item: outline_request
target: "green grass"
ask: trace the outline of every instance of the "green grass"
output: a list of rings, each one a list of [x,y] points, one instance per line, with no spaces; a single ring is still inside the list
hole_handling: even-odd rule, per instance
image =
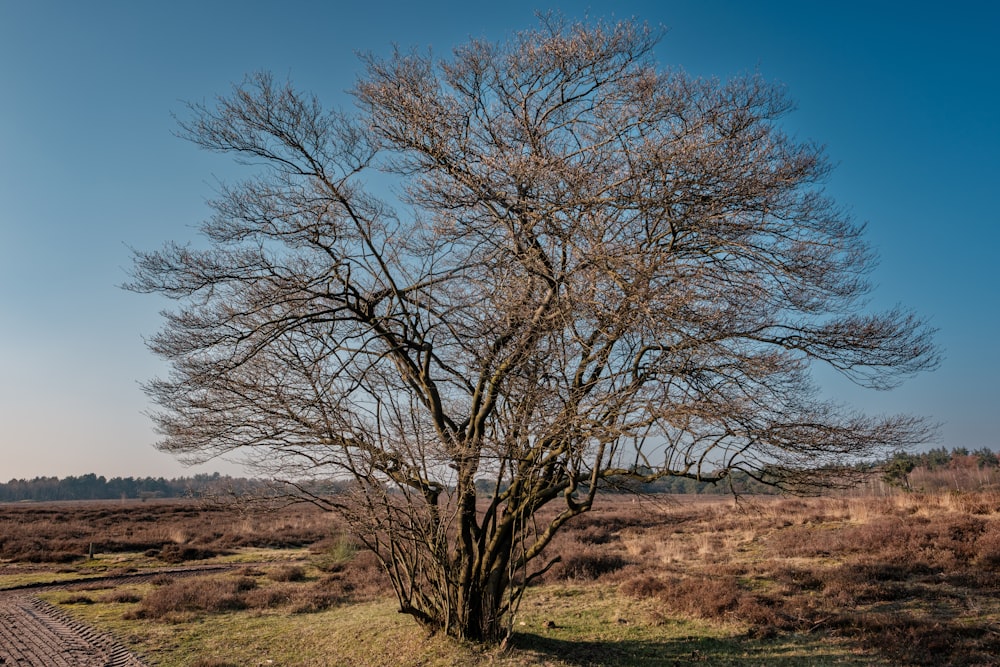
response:
[[[0,574],[0,590],[34,584],[67,582],[101,576],[105,576],[152,567],[162,567],[164,563],[146,557],[141,554],[128,553],[105,556],[98,556],[93,559],[82,559],[74,563],[61,566],[55,569],[50,565],[16,564],[6,564]]]
[[[303,667],[323,665],[426,665],[477,664],[482,655],[471,647],[464,647],[443,637],[428,638],[408,618],[395,613],[392,602],[386,601],[352,605],[313,614],[294,614],[271,611],[199,615],[174,623],[123,620],[123,616],[134,604],[67,605],[63,607],[76,617],[113,634],[154,665],[161,667],[186,666],[198,661],[237,665],[280,665],[288,667]],[[70,597],[67,593],[45,594],[47,600],[57,603]]]
[[[61,572],[55,573],[51,571],[25,571],[4,574],[0,575],[0,590],[15,588],[36,584],[49,583],[78,580],[84,576],[77,572]]]
[[[686,619],[663,619],[649,601],[637,602],[619,595],[614,587],[596,586],[548,586],[530,591],[522,605],[508,650],[484,649],[440,636],[429,636],[408,617],[397,613],[394,601],[388,599],[347,605],[317,613],[293,614],[283,610],[251,611],[192,615],[181,622],[127,621],[123,617],[135,604],[101,602],[102,591],[92,592],[93,604],[68,604],[63,607],[77,618],[113,634],[157,667],[178,667],[200,662],[218,665],[281,665],[289,667],[313,667],[321,665],[362,665],[433,666],[493,664],[507,667],[609,665],[648,667],[698,662],[715,665],[865,665],[880,664],[869,654],[860,653],[849,643],[807,635],[785,635],[773,640],[748,640],[745,628]],[[44,598],[58,604],[79,593],[45,593]]]
[[[745,628],[732,624],[723,624],[680,618],[664,618],[652,601],[636,601],[622,596],[612,587],[546,587],[527,597],[522,606],[522,618],[513,642],[515,648],[560,665],[596,665],[648,667],[699,662],[714,665],[866,665],[879,664],[872,656],[854,655],[854,648],[844,643],[803,635],[786,635],[774,641],[748,640]],[[548,629],[547,620],[555,626]]]

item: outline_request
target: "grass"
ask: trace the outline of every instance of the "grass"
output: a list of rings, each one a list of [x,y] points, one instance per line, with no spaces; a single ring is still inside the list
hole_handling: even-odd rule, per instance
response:
[[[222,665],[280,665],[284,666],[418,664],[434,665],[475,664],[479,656],[473,648],[459,646],[444,638],[425,638],[408,619],[397,614],[390,600],[382,599],[310,614],[292,614],[281,610],[202,615],[182,621],[134,623],[123,618],[140,605],[95,604],[70,608],[74,615],[126,639],[133,649],[160,667],[191,665],[199,661]],[[66,593],[45,595],[49,600],[58,603]]]
[[[138,573],[147,570],[160,569],[167,566],[210,565],[231,565],[247,563],[267,563],[288,564],[287,567],[293,567],[309,558],[312,553],[307,549],[259,549],[247,548],[210,558],[187,561],[169,562],[140,553],[99,554],[92,559],[83,559],[54,568],[49,564],[0,562],[0,590],[36,584],[63,583],[99,577]]]
[[[112,555],[101,555],[91,559],[83,559],[54,568],[50,565],[35,563],[4,563],[0,569],[0,590],[34,584],[67,582],[96,577],[135,572],[144,569],[163,567],[163,562],[149,558],[140,553],[120,553]]]
[[[181,622],[136,624],[123,620],[123,612],[138,605],[99,603],[68,606],[72,614],[122,637],[155,666],[168,667],[197,664],[232,665],[281,665],[289,667],[314,667],[318,665],[425,665],[430,666],[494,664],[504,667],[610,665],[654,666],[701,662],[714,665],[866,665],[881,664],[839,640],[790,636],[776,640],[747,640],[737,627],[683,618],[654,623],[645,618],[648,605],[639,605],[617,593],[614,587],[592,586],[568,589],[548,586],[531,591],[524,603],[509,650],[483,649],[439,636],[427,637],[387,599],[345,605],[313,614],[290,614],[279,611],[208,614]],[[59,604],[72,593],[46,594],[48,600]]]
[[[155,583],[104,588],[93,582],[80,590],[45,593],[45,597],[84,620],[113,633],[157,666],[224,667],[228,665],[452,665],[551,666],[712,664],[717,665],[996,665],[1000,649],[1000,493],[877,498],[767,499],[736,507],[730,499],[637,502],[611,497],[601,508],[566,527],[552,547],[564,560],[525,594],[507,650],[484,649],[424,633],[408,616],[400,615],[371,554],[357,548],[337,527],[314,530],[316,539],[305,548],[298,536],[283,547],[250,547],[220,515],[173,528],[185,532],[184,542],[232,552],[206,561],[245,564],[237,572],[186,578],[159,577]],[[120,553],[68,565],[49,565],[48,581],[58,569],[64,577],[164,565],[159,555]],[[0,564],[0,582],[45,575],[38,563]],[[208,537],[198,531],[216,525]]]

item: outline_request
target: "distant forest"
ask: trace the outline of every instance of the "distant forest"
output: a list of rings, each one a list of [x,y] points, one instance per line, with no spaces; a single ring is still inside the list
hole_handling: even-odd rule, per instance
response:
[[[997,452],[985,447],[971,451],[963,447],[948,451],[944,448],[932,449],[923,453],[898,452],[879,468],[883,482],[909,491],[925,492],[984,490],[1000,490],[1000,457]]]
[[[120,477],[106,478],[92,473],[79,476],[59,477],[38,477],[29,480],[13,479],[6,483],[0,483],[0,502],[90,500],[176,498],[192,497],[233,493],[243,494],[262,489],[266,486],[260,481],[223,476],[218,473],[171,479],[147,477]]]
[[[275,488],[260,480],[223,476],[218,473],[171,479],[147,477],[118,477],[108,478],[91,473],[80,476],[15,479],[0,484],[0,502],[176,498],[273,493]],[[873,469],[873,482],[910,491],[929,491],[1000,489],[1000,455],[986,447],[971,451],[962,447],[949,450],[942,447],[921,453],[897,453]],[[615,490],[627,492],[681,494],[727,494],[734,490],[742,494],[763,494],[776,493],[774,489],[740,473],[735,473],[727,483],[714,485],[680,477],[671,477],[647,484],[625,484]],[[490,484],[483,480],[476,484],[486,491]],[[336,493],[338,485],[333,484],[323,491]]]

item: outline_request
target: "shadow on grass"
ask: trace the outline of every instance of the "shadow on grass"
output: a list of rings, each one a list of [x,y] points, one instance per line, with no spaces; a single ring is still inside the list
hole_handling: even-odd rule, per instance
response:
[[[565,663],[582,667],[607,666],[655,667],[696,664],[717,665],[737,665],[760,664],[797,667],[831,664],[843,665],[847,664],[870,665],[873,658],[852,655],[842,647],[801,638],[791,641],[766,641],[694,637],[654,641],[650,640],[582,641],[528,633],[515,633],[511,643],[514,648],[537,653]]]

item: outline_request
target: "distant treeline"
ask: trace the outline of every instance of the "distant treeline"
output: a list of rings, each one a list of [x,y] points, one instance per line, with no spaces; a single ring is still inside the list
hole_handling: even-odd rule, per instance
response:
[[[652,482],[643,482],[630,478],[617,479],[612,482],[606,482],[600,490],[605,493],[673,494],[724,495],[735,493],[743,495],[768,495],[779,494],[780,490],[756,479],[741,471],[733,471],[723,481],[712,483],[681,476],[665,477]],[[492,493],[496,483],[489,480],[481,479],[476,482],[477,489],[483,494]],[[652,475],[654,471],[649,467],[639,466],[632,469],[637,476],[647,477]],[[581,484],[581,492],[587,488],[587,484]]]
[[[82,476],[56,477],[38,477],[29,480],[13,479],[6,483],[0,483],[0,502],[175,498],[234,495],[239,496],[256,493],[271,495],[280,490],[259,480],[222,476],[218,473],[171,479],[147,477],[121,477],[105,478],[91,473]],[[625,483],[609,488],[604,491],[680,494],[724,494],[733,492],[730,484],[741,494],[762,494],[775,493],[774,489],[738,472],[724,484],[711,484],[681,477],[666,478],[647,484]],[[337,493],[347,485],[332,482],[321,486],[311,485],[311,492],[321,495]],[[488,492],[491,485],[483,479],[476,483],[481,492]]]
[[[919,453],[897,452],[881,467],[882,479],[885,483],[910,491],[933,491],[952,490],[959,491],[1000,488],[1000,457],[997,452],[985,447],[970,451],[965,447],[954,448],[950,451],[942,447]]]
[[[147,477],[120,477],[106,478],[92,473],[79,476],[58,477],[37,477],[33,479],[13,479],[6,483],[0,483],[0,502],[129,499],[175,498],[233,493],[244,494],[264,485],[259,481],[223,476],[218,473],[171,479]]]
[[[741,471],[732,471],[723,482],[717,483],[701,482],[693,479],[682,477],[668,477],[650,483],[628,485],[643,493],[718,495],[725,495],[735,493],[747,495],[772,494],[778,494],[779,490],[756,479]],[[624,488],[627,493],[632,488]]]
[[[52,477],[37,477],[31,480],[15,479],[0,484],[0,502],[175,498],[259,494],[272,494],[277,490],[261,480],[229,477],[214,473],[171,479],[147,477],[105,477],[92,474],[62,478]],[[898,452],[870,471],[876,474],[875,481],[904,489],[917,491],[968,490],[1000,487],[1000,455],[986,447],[971,451],[963,447],[948,450],[942,447],[919,453]],[[741,494],[774,494],[775,489],[740,472],[734,472],[724,483],[713,484],[682,477],[670,477],[646,484],[628,482],[606,491],[678,494],[727,494],[735,491]],[[337,493],[344,485],[332,483],[311,489],[316,494]],[[489,492],[493,486],[487,480],[480,480],[477,484],[481,492]],[[652,470],[636,470],[640,474],[649,474]]]

